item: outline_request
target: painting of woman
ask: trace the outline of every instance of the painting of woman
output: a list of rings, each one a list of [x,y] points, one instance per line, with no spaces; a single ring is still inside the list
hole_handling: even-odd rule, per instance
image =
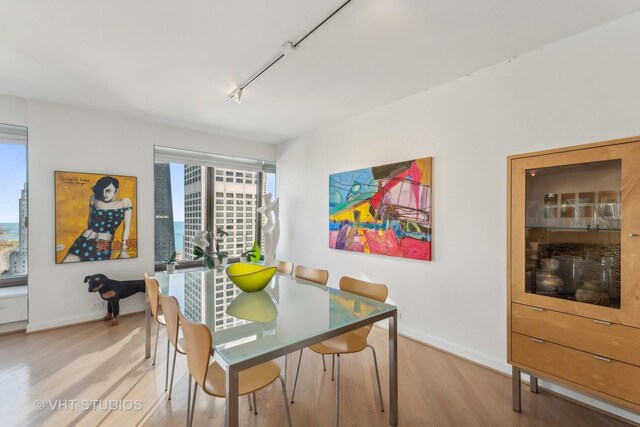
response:
[[[67,250],[61,261],[57,255],[57,263],[69,263],[129,258],[137,256],[135,229],[131,229],[135,218],[133,214],[135,195],[135,191],[127,197],[120,196],[121,184],[120,179],[113,176],[101,176],[90,189],[90,194],[88,198],[88,215],[83,223],[85,228],[78,234],[70,245],[58,242],[58,252]],[[68,205],[60,202],[65,199],[73,205],[77,205],[78,198],[84,198],[86,204],[86,196],[81,196],[82,192],[87,192],[90,181],[87,176],[92,174],[81,174],[66,173],[63,177],[56,176],[56,205],[61,204],[67,216],[74,214],[71,218],[58,218],[60,213],[57,208],[56,229],[56,234],[69,236],[68,224],[72,221],[77,222],[78,213],[70,210]],[[68,199],[74,194],[68,194],[75,188],[75,203]],[[122,177],[121,178],[133,180],[135,190],[135,177]],[[132,185],[128,185],[130,194]],[[70,241],[68,236],[63,240]]]

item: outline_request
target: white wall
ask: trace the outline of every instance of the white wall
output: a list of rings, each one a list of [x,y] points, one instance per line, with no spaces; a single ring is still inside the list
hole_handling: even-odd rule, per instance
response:
[[[394,103],[290,142],[278,146],[278,194],[281,199],[282,234],[277,258],[329,269],[333,285],[341,275],[350,275],[388,284],[391,298],[399,308],[401,332],[499,370],[510,372],[506,359],[506,157],[512,154],[585,143],[640,134],[640,12],[467,77]],[[332,250],[328,248],[328,175],[332,173],[433,155],[434,262],[425,262]],[[616,411],[639,422],[640,417]]]
[[[104,316],[106,309],[91,311],[90,304],[100,299],[98,295],[89,293],[83,280],[86,275],[101,272],[113,278],[124,279],[143,278],[144,271],[153,272],[154,256],[154,149],[154,145],[160,145],[235,156],[275,160],[275,146],[250,142],[232,138],[125,119],[93,111],[77,109],[11,97],[0,96],[0,122],[28,126],[29,232],[29,321],[28,332],[95,319]],[[53,174],[55,170],[130,175],[138,177],[138,237],[139,255],[137,259],[55,265],[54,191]],[[137,295],[122,302],[121,313],[144,310],[144,296]]]

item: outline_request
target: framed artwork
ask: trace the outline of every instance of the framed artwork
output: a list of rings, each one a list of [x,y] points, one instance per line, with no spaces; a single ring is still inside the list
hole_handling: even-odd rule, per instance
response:
[[[56,264],[131,258],[137,258],[137,178],[129,176],[55,171],[55,204]]]
[[[432,157],[418,159],[329,175],[329,248],[336,249],[423,260],[432,260],[431,237],[432,233],[431,210],[431,183]]]

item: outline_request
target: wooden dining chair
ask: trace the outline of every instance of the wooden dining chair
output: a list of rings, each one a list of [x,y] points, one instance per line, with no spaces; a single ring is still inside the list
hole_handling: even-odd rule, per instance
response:
[[[337,409],[336,420],[336,426],[339,426],[340,412],[340,356],[343,354],[354,353],[362,351],[369,347],[372,351],[380,400],[381,410],[384,412],[383,400],[382,395],[377,360],[377,356],[374,348],[368,344],[367,339],[373,324],[371,324],[308,347],[314,352],[323,355],[331,355],[335,357],[337,369],[336,372],[337,381],[336,400]],[[340,290],[382,302],[386,300],[388,293],[388,289],[386,285],[382,284],[377,284],[345,276],[340,279]],[[294,399],[302,356],[301,352],[299,361],[291,399],[291,403],[294,403]]]
[[[172,391],[177,353],[186,354],[186,351],[184,347],[184,340],[179,337],[179,329],[180,325],[179,320],[179,303],[175,297],[159,294],[159,303],[162,308],[163,313],[166,323],[168,342],[172,344],[174,349],[171,376],[169,386],[168,400],[171,400]],[[167,353],[167,375],[168,371],[169,350]],[[167,387],[165,383],[165,392]]]
[[[157,280],[153,277],[150,277],[145,271],[145,281],[147,298],[150,305],[151,315],[157,322],[157,327],[156,340],[152,365],[155,366],[157,350],[159,335],[160,325],[166,326],[166,323],[164,315],[159,314],[159,285]],[[168,359],[167,361],[167,373],[168,371]]]
[[[187,426],[192,426],[198,385],[208,395],[222,398],[226,398],[226,371],[216,362],[209,364],[212,346],[212,337],[209,328],[204,324],[192,322],[186,319],[179,312],[179,320],[183,330],[189,375],[189,381],[187,415]],[[276,379],[280,379],[289,427],[292,425],[287,396],[285,383],[280,374],[280,368],[276,363],[269,361],[239,372],[238,396],[244,396],[257,391],[273,383]],[[191,396],[191,389],[192,377],[195,381],[193,388],[193,400]],[[255,405],[255,393],[254,395],[254,407]]]
[[[326,285],[328,281],[329,274],[327,270],[319,269],[298,265],[295,269],[295,277],[298,278],[322,285]]]
[[[283,274],[290,276],[292,275],[294,266],[291,262],[289,262],[278,260],[274,260],[273,266],[276,266],[277,268],[278,273]]]

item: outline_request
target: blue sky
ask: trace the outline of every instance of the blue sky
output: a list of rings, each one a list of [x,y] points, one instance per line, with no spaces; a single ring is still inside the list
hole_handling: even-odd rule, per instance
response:
[[[184,165],[180,164],[170,163],[171,187],[172,191],[173,213],[174,221],[184,221]]]
[[[2,192],[0,190],[0,222],[18,222],[19,210],[18,205],[21,191],[26,181],[26,145],[20,144],[10,144],[0,143],[0,179]]]

